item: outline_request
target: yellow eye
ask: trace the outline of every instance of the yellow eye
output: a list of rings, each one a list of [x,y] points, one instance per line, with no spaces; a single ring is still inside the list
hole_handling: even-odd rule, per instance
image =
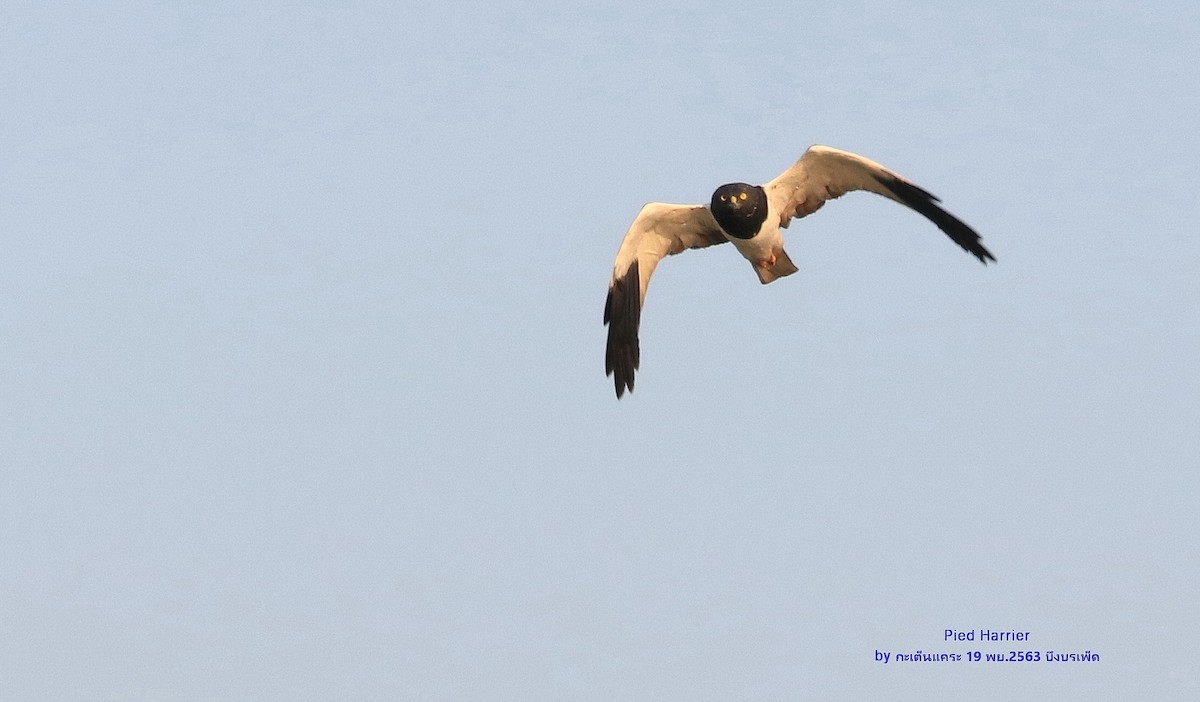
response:
[[[727,199],[725,195],[721,195],[720,198],[720,199],[723,203]]]
[[[743,192],[739,195],[739,199],[742,200],[746,200],[748,196],[747,195],[747,194]]]

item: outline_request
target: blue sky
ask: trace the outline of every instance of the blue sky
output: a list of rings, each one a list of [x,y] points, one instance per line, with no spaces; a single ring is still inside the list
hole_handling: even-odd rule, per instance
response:
[[[33,700],[894,699],[1196,699],[1200,678],[1191,641],[1197,629],[1200,349],[1195,48],[1200,12],[1193,3],[832,5],[500,4],[93,3],[8,2],[0,10],[0,422],[0,698]],[[662,262],[646,300],[637,391],[618,402],[603,371],[603,300],[619,239],[645,201],[705,202],[719,183],[772,179],[814,142],[860,152],[913,179],[980,232],[1000,263],[984,269],[919,216],[873,195],[849,194],[786,232],[799,275],[763,287],[732,248],[688,252]],[[943,642],[945,628],[1031,631],[1028,650],[1100,653],[1096,664],[877,664],[874,652],[998,652],[1011,646]]]

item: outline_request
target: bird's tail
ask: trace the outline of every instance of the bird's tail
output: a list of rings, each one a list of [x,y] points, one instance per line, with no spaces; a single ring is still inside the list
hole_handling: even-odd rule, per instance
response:
[[[769,268],[764,268],[758,265],[752,264],[762,284],[768,284],[779,278],[790,275],[798,271],[798,270],[782,247],[775,251],[776,259],[775,263]]]

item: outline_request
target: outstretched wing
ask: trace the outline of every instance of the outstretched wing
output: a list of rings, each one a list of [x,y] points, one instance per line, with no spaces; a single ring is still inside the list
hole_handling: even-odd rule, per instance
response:
[[[957,244],[985,264],[996,259],[981,243],[978,233],[938,205],[940,199],[881,165],[862,156],[825,146],[815,145],[810,147],[792,167],[764,186],[772,211],[779,212],[780,226],[786,227],[793,217],[803,217],[816,211],[827,201],[854,190],[866,190],[883,196],[910,207],[932,221]]]
[[[617,254],[604,311],[604,323],[608,325],[606,356],[606,374],[614,376],[616,394],[619,399],[626,389],[633,390],[634,374],[639,365],[639,349],[638,334],[641,310],[650,278],[659,261],[665,256],[679,253],[687,249],[701,248],[727,241],[707,207],[699,205],[673,205],[661,203],[650,203],[644,206],[628,230]]]

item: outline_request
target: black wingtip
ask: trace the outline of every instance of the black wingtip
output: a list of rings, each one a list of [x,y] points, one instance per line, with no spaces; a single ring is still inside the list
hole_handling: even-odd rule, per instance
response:
[[[990,251],[982,245],[980,235],[969,226],[938,205],[939,199],[927,191],[900,178],[880,178],[880,182],[908,206],[932,221],[958,245],[986,265],[989,261],[995,263],[996,259]]]
[[[635,259],[624,275],[611,283],[605,305],[604,323],[608,325],[605,366],[607,375],[613,376],[616,395],[619,400],[627,390],[633,392],[635,373],[639,366],[640,356],[638,333],[640,322],[640,281],[638,263]]]

